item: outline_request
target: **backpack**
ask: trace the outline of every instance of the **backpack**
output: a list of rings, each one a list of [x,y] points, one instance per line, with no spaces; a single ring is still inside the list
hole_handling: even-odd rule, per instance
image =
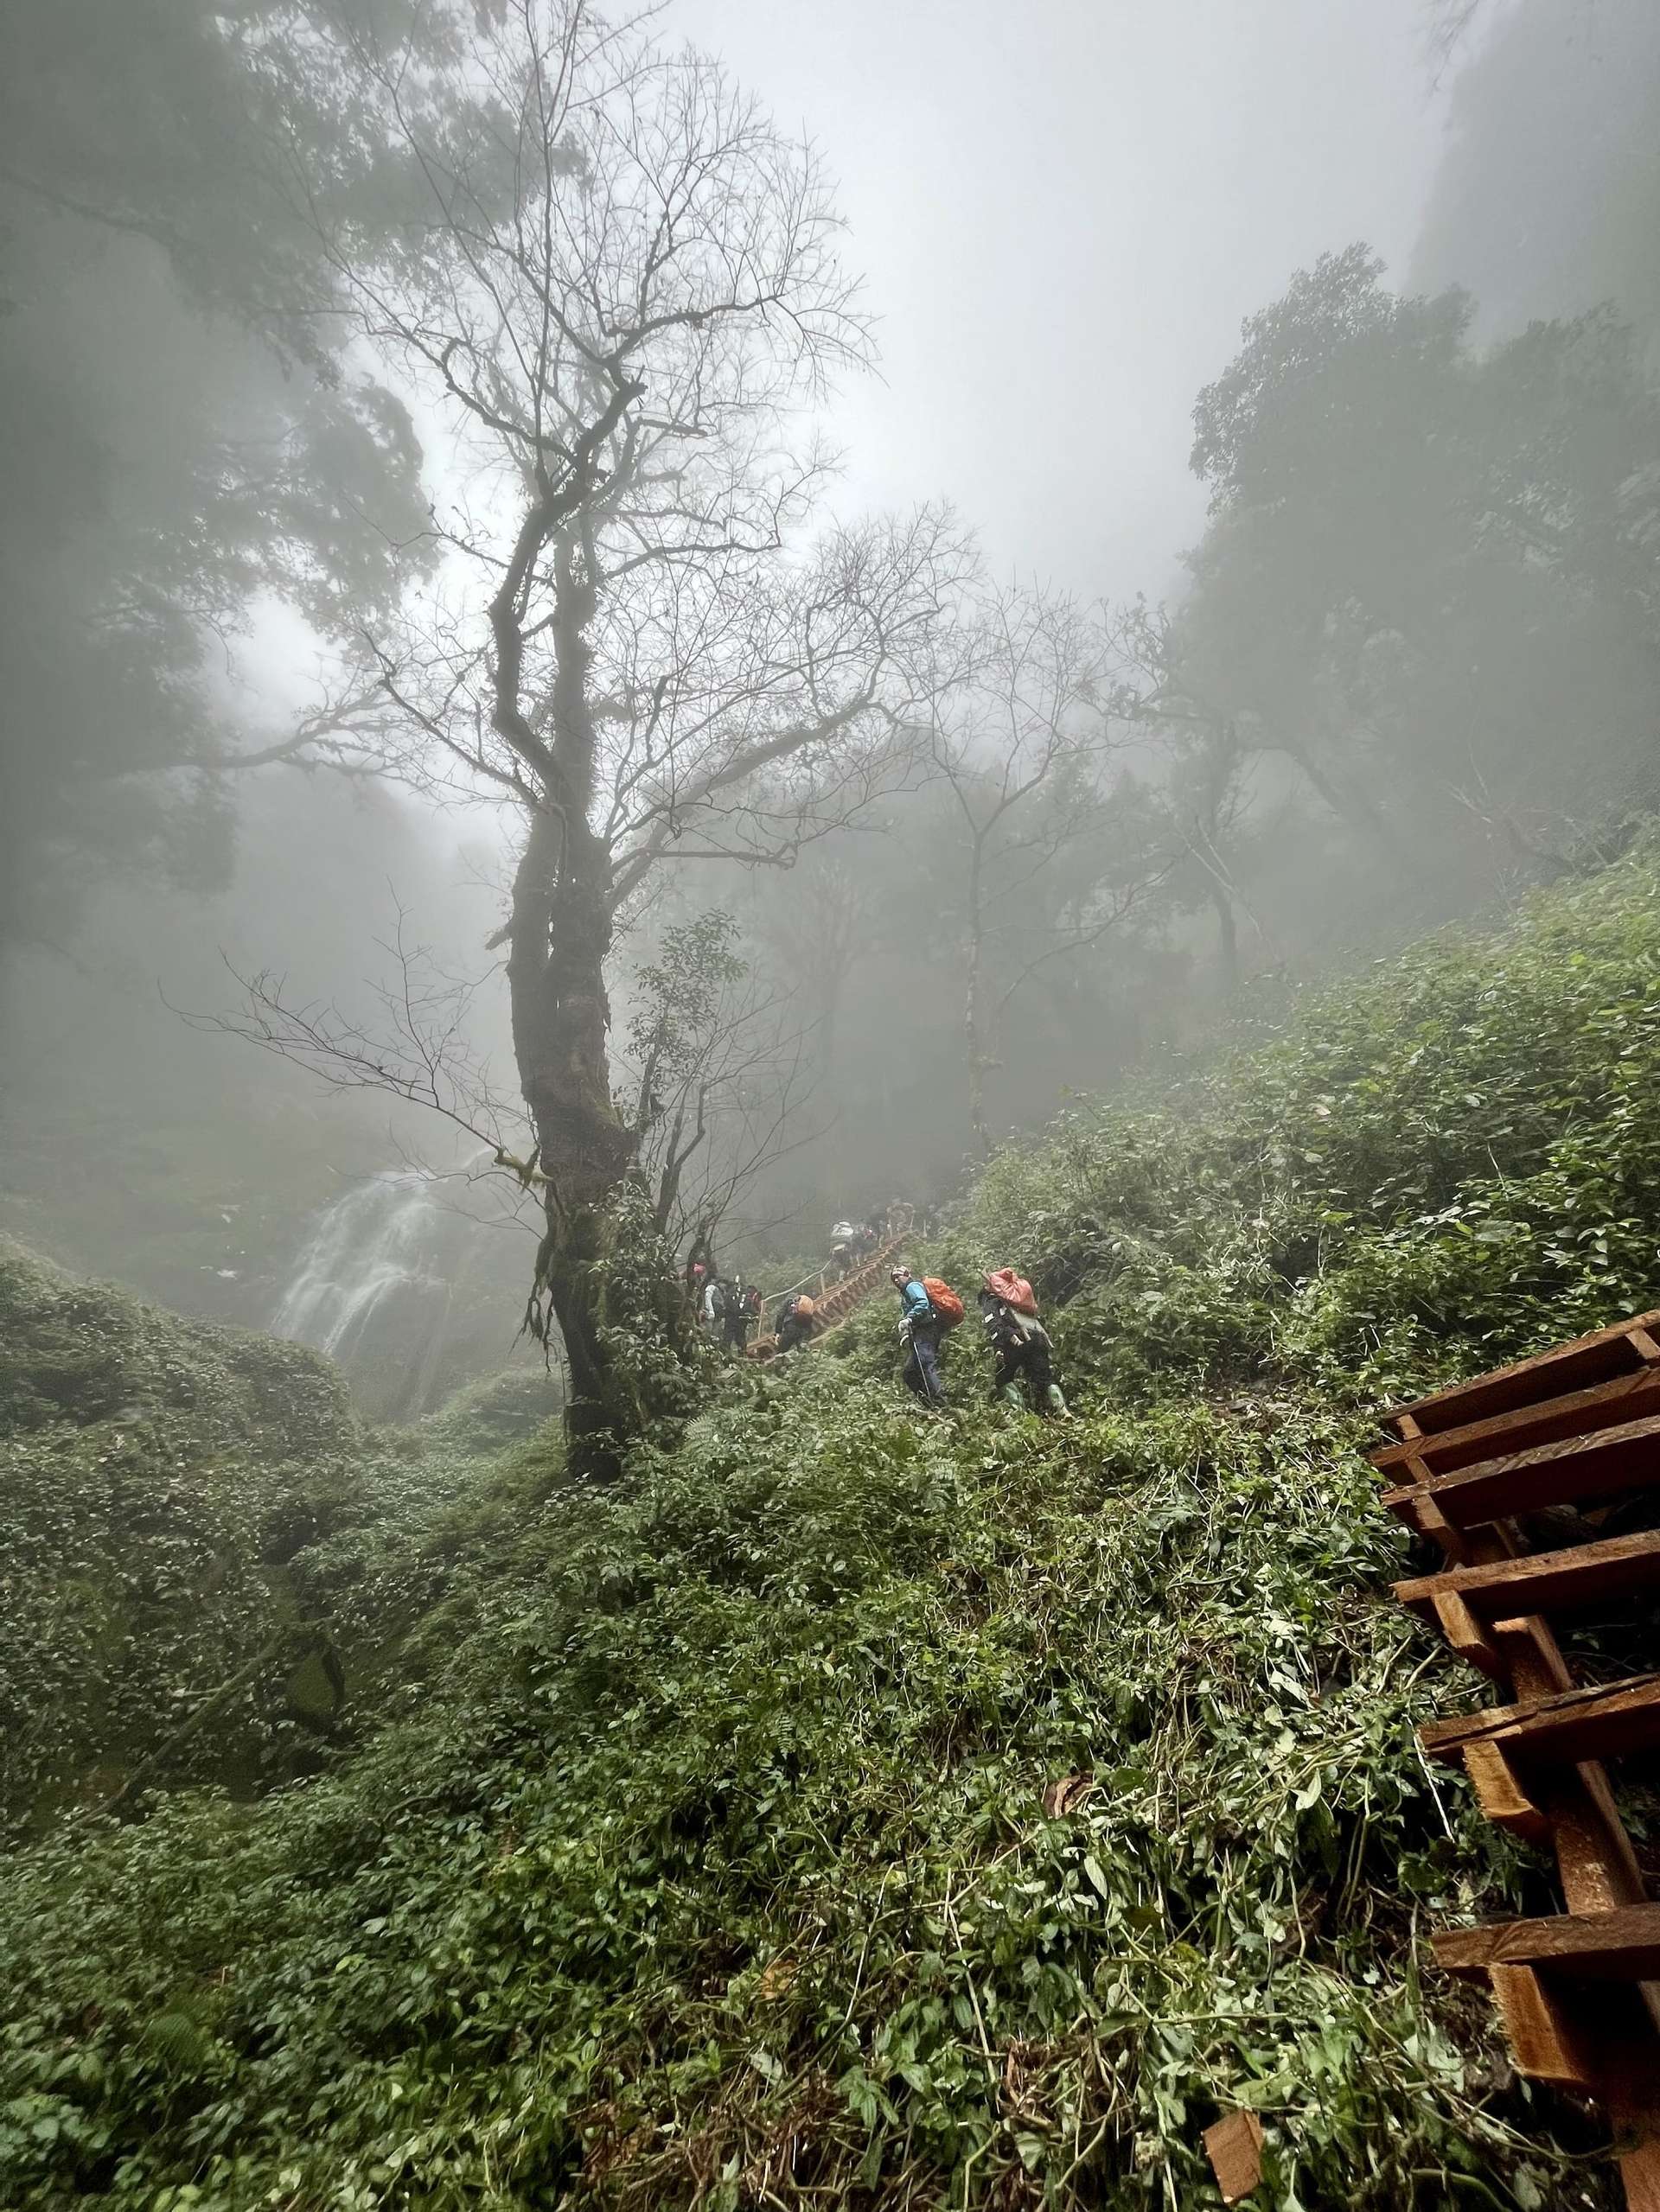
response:
[[[943,1329],[948,1330],[956,1327],[964,1319],[964,1306],[959,1296],[940,1278],[923,1277],[922,1283],[935,1316]]]
[[[1038,1310],[1030,1282],[1017,1274],[1012,1267],[989,1272],[985,1279],[989,1291],[1019,1313],[1034,1317]]]

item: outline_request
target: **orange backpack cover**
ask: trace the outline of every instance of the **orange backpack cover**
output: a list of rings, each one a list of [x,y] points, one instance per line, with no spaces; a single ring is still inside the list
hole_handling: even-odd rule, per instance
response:
[[[922,1284],[943,1329],[948,1330],[960,1324],[964,1317],[964,1306],[960,1297],[941,1278],[923,1277]]]
[[[1018,1313],[1035,1317],[1038,1310],[1030,1281],[1019,1275],[1011,1267],[988,1272],[985,1278],[987,1290]]]

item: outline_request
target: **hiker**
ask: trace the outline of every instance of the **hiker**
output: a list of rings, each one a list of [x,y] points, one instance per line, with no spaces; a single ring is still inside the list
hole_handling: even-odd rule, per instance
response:
[[[758,1287],[751,1284],[744,1291],[744,1309],[746,1324],[746,1333],[752,1333],[761,1322],[763,1310],[763,1296]]]
[[[700,1314],[702,1296],[706,1285],[717,1272],[707,1232],[700,1228],[694,1237],[687,1253],[684,1272],[685,1286],[694,1312]]]
[[[901,1335],[909,1350],[902,1377],[907,1386],[934,1406],[944,1404],[944,1393],[939,1369],[939,1353],[943,1335],[961,1319],[963,1308],[956,1295],[940,1278],[919,1278],[907,1263],[899,1262],[891,1271],[891,1280],[899,1293],[902,1312]]]
[[[720,1332],[725,1310],[725,1287],[719,1278],[712,1275],[704,1284],[699,1309],[699,1320],[704,1329],[712,1335],[718,1335]]]
[[[1020,1386],[1024,1381],[1035,1412],[1066,1417],[1069,1410],[1050,1369],[1051,1341],[1039,1319],[1031,1282],[1012,1267],[986,1272],[977,1301],[986,1340],[994,1355],[992,1400],[1003,1400],[1023,1411],[1025,1404]]]
[[[788,1295],[781,1304],[775,1321],[775,1335],[777,1353],[781,1355],[806,1343],[811,1338],[816,1307],[813,1299],[804,1294],[792,1293]]]
[[[742,1351],[746,1344],[749,1332],[750,1311],[747,1291],[740,1272],[725,1288],[725,1342],[729,1349]]]
[[[831,1233],[831,1253],[828,1272],[833,1280],[841,1281],[852,1270],[853,1246],[857,1233],[855,1225],[845,1216],[833,1225]]]

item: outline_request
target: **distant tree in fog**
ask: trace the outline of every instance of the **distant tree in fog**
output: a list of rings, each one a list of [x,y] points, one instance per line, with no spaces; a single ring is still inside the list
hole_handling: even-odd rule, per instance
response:
[[[715,908],[665,928],[650,956],[637,962],[629,979],[633,1010],[620,1055],[628,1080],[619,1088],[618,1108],[636,1133],[640,1164],[648,1182],[653,1225],[675,1247],[709,1249],[736,1202],[750,1191],[760,1173],[820,1133],[808,1111],[814,1075],[810,1034],[796,1017],[791,995],[759,978],[740,948],[738,925],[729,914]]]
[[[1164,825],[1163,843],[1172,857],[1165,889],[1174,908],[1209,905],[1217,925],[1217,962],[1223,997],[1230,998],[1240,984],[1239,916],[1244,913],[1260,940],[1267,937],[1242,885],[1242,870],[1265,836],[1264,826],[1255,819],[1249,788],[1251,748],[1239,722],[1207,694],[1203,676],[1195,673],[1182,616],[1139,600],[1106,615],[1113,650],[1112,712],[1127,726],[1154,733],[1164,741],[1164,755],[1150,803]]]
[[[981,1153],[991,1151],[986,1078],[999,1067],[1006,1019],[1020,994],[1055,964],[1093,953],[1147,902],[1172,860],[1148,834],[1152,818],[1116,759],[1125,743],[1108,714],[1111,641],[1101,624],[1069,601],[1013,589],[986,597],[972,622],[969,668],[939,704],[932,735],[932,769],[947,797],[947,838],[954,856],[948,903],[962,979],[962,1048],[970,1125]]]
[[[1368,852],[1405,873],[1548,866],[1561,840],[1655,794],[1653,736],[1660,628],[1660,399],[1644,381],[1628,332],[1607,312],[1535,328],[1485,356],[1468,343],[1469,301],[1454,290],[1426,301],[1389,293],[1376,259],[1360,246],[1323,258],[1246,326],[1242,351],[1197,403],[1193,467],[1211,488],[1211,524],[1191,562],[1194,586],[1180,613],[1179,692],[1251,750],[1280,754]]]
[[[227,660],[269,599],[292,609],[325,653],[394,602],[426,528],[418,445],[404,405],[349,354],[337,277],[278,188],[271,147],[278,125],[332,190],[352,194],[364,181],[303,83],[273,85],[260,66],[266,40],[293,12],[268,0],[228,11],[198,0],[143,8],[103,0],[22,0],[8,10],[0,92],[0,658],[8,684],[4,787],[0,792],[0,939],[56,941],[73,924],[82,890],[109,870],[157,869],[188,886],[222,881],[231,853],[234,776],[260,760],[326,757],[340,722],[361,718],[365,701],[325,685],[290,727],[248,737],[221,678]]]

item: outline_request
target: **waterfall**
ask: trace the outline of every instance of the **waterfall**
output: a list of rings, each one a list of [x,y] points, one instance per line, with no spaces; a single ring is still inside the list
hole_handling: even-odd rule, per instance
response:
[[[507,1360],[516,1320],[515,1240],[502,1237],[468,1208],[466,1182],[401,1168],[382,1170],[346,1190],[318,1214],[269,1323],[273,1334],[313,1346],[342,1362],[369,1409],[386,1418],[418,1414],[469,1374]]]
[[[434,1206],[428,1178],[415,1171],[382,1171],[348,1191],[322,1211],[272,1318],[271,1331],[344,1359],[380,1304],[405,1287],[438,1290],[422,1265],[428,1250]]]

